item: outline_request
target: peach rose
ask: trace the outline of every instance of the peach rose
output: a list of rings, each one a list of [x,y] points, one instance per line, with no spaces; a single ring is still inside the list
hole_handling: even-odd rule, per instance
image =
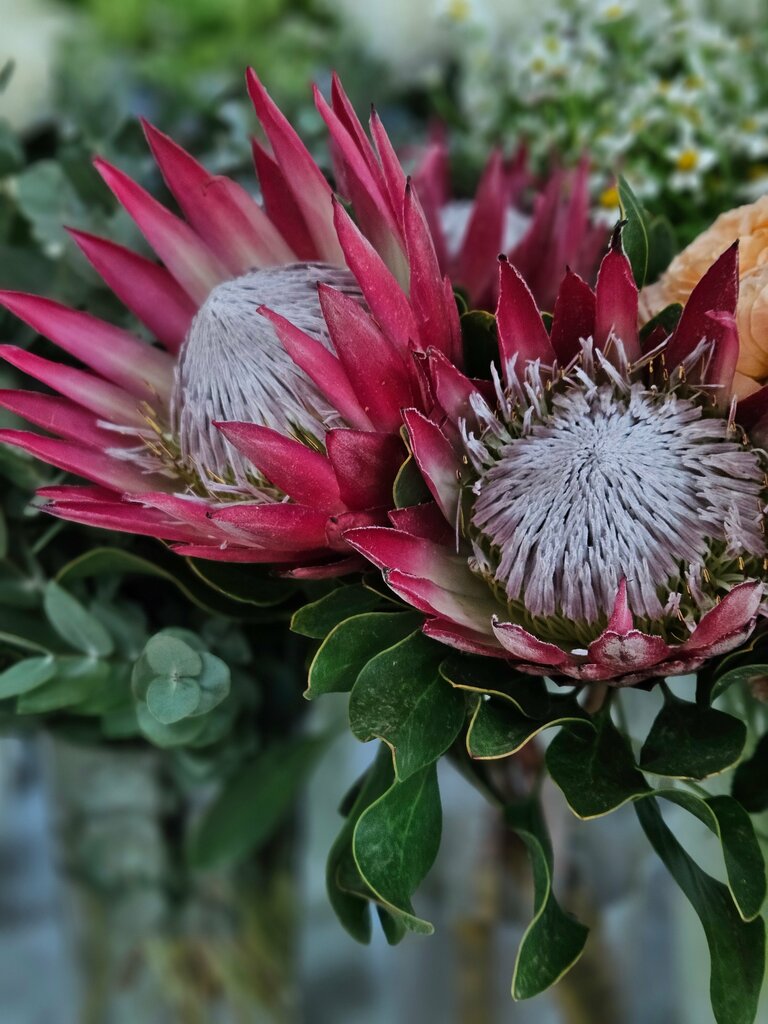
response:
[[[675,258],[657,283],[647,286],[641,293],[640,313],[643,318],[649,319],[670,303],[685,303],[693,288],[716,258],[738,238],[740,243],[740,292],[737,314],[741,351],[737,367],[736,392],[743,396],[756,390],[768,377],[768,194],[755,202],[720,214],[714,223]]]

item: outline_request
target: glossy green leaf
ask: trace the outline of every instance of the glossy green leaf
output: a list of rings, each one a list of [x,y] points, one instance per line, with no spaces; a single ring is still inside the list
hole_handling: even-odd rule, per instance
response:
[[[665,271],[679,250],[679,248],[672,225],[666,217],[660,215],[648,218],[646,214],[646,220],[649,248],[649,254],[647,272],[647,281],[655,281]]]
[[[648,784],[636,766],[632,752],[625,738],[615,727],[606,708],[593,718],[592,724],[565,725],[547,748],[546,764],[553,780],[563,792],[570,807],[577,816],[584,819],[594,818],[611,812],[625,803],[651,791]]]
[[[441,664],[440,673],[453,686],[469,692],[492,695],[510,702],[525,716],[536,719],[545,717],[549,713],[550,697],[543,679],[515,672],[506,661],[482,657],[451,655]]]
[[[259,607],[268,608],[286,601],[297,591],[295,585],[286,580],[276,578],[261,566],[246,566],[205,560],[187,559],[187,564],[192,572],[208,586],[230,600]]]
[[[395,508],[404,508],[423,503],[430,499],[431,495],[412,454],[409,454],[398,471],[393,484],[393,503]]]
[[[760,917],[746,923],[741,919],[727,887],[702,871],[682,847],[663,820],[657,802],[649,798],[638,802],[634,808],[647,837],[700,918],[710,951],[711,962],[710,993],[716,1024],[754,1024],[765,970],[765,924]]]
[[[30,691],[47,682],[53,677],[56,671],[56,663],[54,657],[48,656],[29,658],[18,662],[14,665],[0,673],[0,700],[19,696]]]
[[[439,847],[442,824],[442,812],[435,764],[431,764],[402,782],[396,782],[362,813],[355,827],[353,837],[353,854],[360,875],[383,905],[398,917],[409,931],[430,935],[435,930],[430,923],[416,916],[411,901],[412,896],[432,865]]]
[[[589,720],[586,714],[573,699],[553,697],[551,701],[548,715],[534,719],[523,714],[514,703],[497,699],[479,700],[471,720],[467,734],[467,750],[472,758],[485,760],[503,758],[514,754],[541,732],[549,728],[569,722]]]
[[[316,639],[324,639],[333,628],[346,619],[372,610],[380,604],[381,600],[375,593],[359,584],[340,586],[318,600],[299,609],[294,615],[291,622],[291,628],[294,632]]]
[[[341,812],[346,814],[345,821],[329,853],[326,870],[326,884],[330,902],[341,924],[357,941],[368,944],[371,938],[371,924],[370,903],[376,901],[376,896],[363,881],[354,858],[352,843],[355,828],[362,813],[386,792],[393,785],[394,773],[391,752],[383,743],[372,764],[345,799],[348,807]],[[403,930],[400,922],[395,933],[390,933],[390,923],[396,920],[386,912],[382,916],[382,924],[385,928],[389,941],[393,943],[402,938]]]
[[[725,693],[729,688],[735,685],[740,687],[748,685],[751,680],[762,677],[768,677],[768,664],[755,664],[736,667],[725,672],[715,678],[712,682],[705,697],[711,704]]]
[[[146,695],[146,705],[151,714],[163,725],[171,725],[191,716],[199,706],[201,694],[200,687],[195,679],[184,676],[175,676],[171,677],[156,677],[149,684]]]
[[[638,288],[642,288],[646,281],[649,261],[649,241],[646,215],[628,183],[623,177],[619,175],[618,184],[622,217],[626,220],[622,235],[623,246],[632,267],[633,275]]]
[[[497,329],[495,315],[482,310],[471,310],[461,316],[460,320],[465,366],[465,371],[469,376],[487,380],[491,378],[491,365],[500,368]]]
[[[739,719],[718,710],[679,699],[667,691],[664,703],[643,745],[640,757],[640,769],[667,777],[700,779],[721,772],[735,764],[741,755],[746,741],[746,727]]]
[[[308,687],[304,695],[310,699],[326,693],[351,691],[362,668],[377,654],[408,636],[421,622],[422,616],[417,613],[387,613],[369,612],[348,618],[332,629],[318,650],[309,668]]]
[[[373,657],[360,671],[350,697],[349,715],[352,731],[362,742],[377,738],[384,741],[393,751],[396,776],[402,781],[438,759],[453,742],[463,726],[466,706],[463,695],[447,684],[438,671],[445,651],[418,631]]]
[[[656,327],[661,326],[665,330],[666,334],[671,334],[674,330],[678,323],[683,309],[682,305],[678,303],[674,303],[666,306],[657,314],[643,325],[640,332],[640,338],[643,342],[655,331]]]
[[[768,732],[759,741],[752,755],[738,766],[734,775],[732,789],[732,795],[749,813],[759,813],[768,809]]]
[[[267,842],[294,807],[299,792],[320,755],[327,747],[329,735],[292,738],[275,744],[261,752],[254,760],[240,768],[207,810],[192,833],[188,850],[190,863],[197,868],[212,868],[239,862],[256,851]]]
[[[44,608],[49,621],[56,631],[66,643],[85,654],[94,657],[107,657],[113,652],[114,646],[112,638],[102,624],[84,608],[82,604],[54,581],[50,581],[45,588],[44,597]]]
[[[534,916],[522,939],[516,959],[512,982],[512,997],[519,1000],[536,996],[554,984],[574,965],[583,951],[589,929],[563,910],[557,902],[552,892],[553,859],[551,844],[539,803],[534,799],[505,808],[505,821],[522,839],[528,850],[534,877]]]

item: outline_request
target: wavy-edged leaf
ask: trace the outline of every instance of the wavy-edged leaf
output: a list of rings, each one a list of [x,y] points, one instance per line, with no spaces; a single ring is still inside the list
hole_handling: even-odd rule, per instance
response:
[[[738,766],[734,775],[732,787],[732,796],[750,813],[759,813],[768,809],[768,732],[759,741],[752,755]]]
[[[350,725],[354,734],[364,742],[376,738],[385,742],[392,750],[396,776],[401,782],[439,758],[457,737],[464,723],[466,706],[463,694],[447,684],[438,671],[444,652],[440,646],[417,630],[400,642],[384,650],[369,661],[360,672],[351,694],[349,708]]]
[[[354,685],[359,673],[369,661],[379,653],[404,639],[418,626],[422,618],[418,613],[369,612],[347,618],[333,628],[317,651],[309,668],[308,686],[304,696],[310,699],[326,693],[350,691]]]
[[[685,851],[663,820],[657,802],[651,799],[643,799],[636,804],[635,809],[641,824],[651,844],[697,913],[704,929],[711,956],[710,997],[717,1024],[754,1024],[765,970],[765,924],[760,917],[746,923],[739,915],[727,887],[704,872]]]
[[[588,716],[573,699],[555,697],[551,700],[548,715],[534,719],[523,714],[513,702],[496,699],[479,700],[471,719],[467,734],[467,751],[473,759],[487,760],[507,757],[517,752],[544,730],[567,723],[588,720]]]
[[[736,763],[743,751],[747,735],[746,726],[739,719],[716,709],[682,700],[667,691],[663,705],[653,724],[642,748],[639,763],[642,770],[666,777],[700,779],[722,772]]]
[[[517,954],[512,982],[512,997],[518,1000],[530,998],[539,994],[557,982],[576,962],[583,951],[589,929],[563,910],[557,902],[552,891],[553,859],[551,844],[539,802],[532,799],[518,805],[511,805],[505,808],[505,821],[523,840],[528,850],[534,876],[534,916],[523,937]]]
[[[423,934],[433,934],[434,926],[416,915],[411,902],[412,896],[434,861],[439,847],[442,824],[442,812],[435,764],[431,764],[402,782],[396,782],[361,814],[353,832],[353,854],[360,876],[386,909],[395,915],[407,930]]]
[[[465,655],[451,655],[440,665],[440,674],[453,686],[469,692],[494,696],[510,702],[525,716],[537,719],[545,717],[549,713],[550,696],[542,679],[515,672],[507,662],[494,659]]]
[[[314,639],[324,639],[333,628],[350,617],[374,610],[381,602],[380,597],[370,590],[359,584],[338,587],[319,599],[303,607],[294,613],[290,628],[295,632]]]

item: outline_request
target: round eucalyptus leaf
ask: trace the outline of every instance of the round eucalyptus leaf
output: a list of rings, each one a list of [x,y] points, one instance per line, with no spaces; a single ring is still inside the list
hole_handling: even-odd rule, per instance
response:
[[[230,692],[231,680],[229,667],[220,659],[207,652],[201,654],[202,666],[202,672],[195,680],[201,692],[199,702],[195,710],[194,715],[202,715],[208,713],[225,699]]]
[[[139,701],[136,705],[136,717],[140,729],[145,738],[158,747],[165,749],[179,747],[192,743],[203,730],[207,721],[204,717],[190,718],[168,725],[161,724],[153,715],[145,702]]]
[[[164,725],[171,725],[192,715],[200,704],[201,690],[196,680],[185,676],[173,677],[158,676],[151,681],[147,690],[146,701],[147,708],[156,720]]]
[[[158,633],[147,642],[144,652],[144,657],[148,665],[156,675],[168,678],[178,676],[195,677],[201,672],[203,665],[200,654],[189,645],[185,640],[167,633]]]

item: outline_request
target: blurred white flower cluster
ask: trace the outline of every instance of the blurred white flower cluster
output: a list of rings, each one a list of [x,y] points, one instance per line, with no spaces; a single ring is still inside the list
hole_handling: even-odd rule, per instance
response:
[[[360,41],[391,66],[399,81],[407,79],[435,87],[451,68],[451,95],[467,128],[468,154],[486,152],[489,140],[525,138],[534,156],[545,160],[553,151],[568,158],[588,150],[598,171],[594,187],[603,197],[607,218],[615,217],[615,195],[606,172],[621,169],[630,176],[635,191],[647,200],[673,196],[683,212],[704,194],[750,199],[768,190],[768,83],[763,64],[768,32],[768,11],[764,0],[736,3],[720,0],[448,0],[432,0],[415,8],[411,0],[388,0],[386,5],[356,0],[334,0],[348,15]]]

